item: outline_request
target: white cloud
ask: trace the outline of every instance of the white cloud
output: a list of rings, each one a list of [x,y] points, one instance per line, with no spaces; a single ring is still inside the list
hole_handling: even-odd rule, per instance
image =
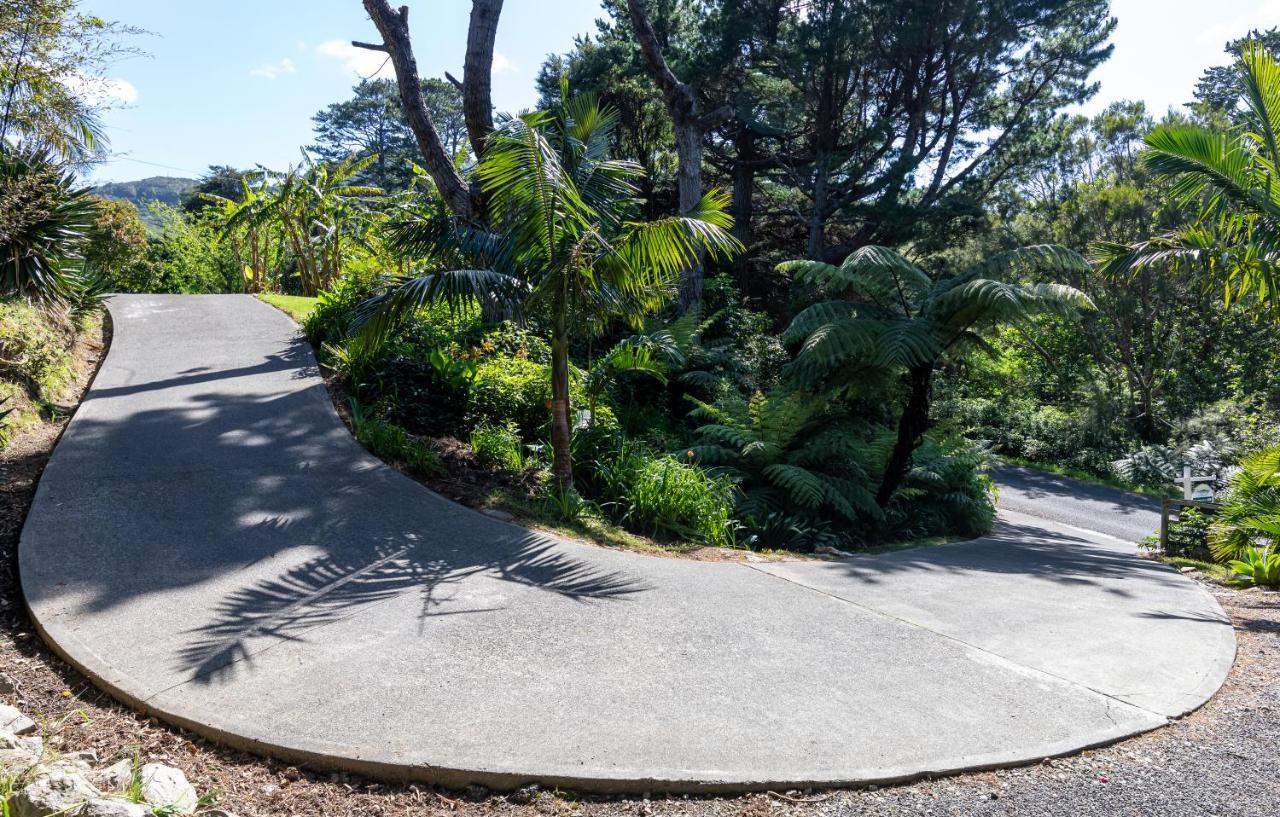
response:
[[[1248,31],[1255,29],[1264,30],[1269,27],[1280,24],[1280,0],[1263,0],[1254,11],[1229,17],[1220,18],[1218,22],[1201,30],[1198,39],[1201,43],[1211,44],[1221,47],[1227,42],[1243,37]]]
[[[139,92],[133,84],[121,78],[98,77],[81,74],[74,74],[67,81],[67,86],[75,93],[95,104],[132,104],[138,100]]]
[[[500,52],[495,51],[493,55],[492,66],[492,72],[495,74],[510,74],[519,73],[521,68]]]
[[[358,48],[346,41],[332,40],[317,45],[315,51],[318,56],[339,61],[346,70],[363,78],[377,77],[395,79],[394,69],[386,53]]]
[[[286,74],[291,74],[296,72],[296,67],[293,61],[286,57],[274,63],[267,63],[254,68],[249,71],[249,76],[260,77],[269,80],[274,80],[280,76]]]

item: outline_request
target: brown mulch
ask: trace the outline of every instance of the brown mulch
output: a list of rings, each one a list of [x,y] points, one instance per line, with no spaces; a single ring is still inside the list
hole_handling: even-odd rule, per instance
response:
[[[16,544],[38,477],[67,419],[65,415],[22,433],[0,455],[0,669],[17,681],[18,694],[3,697],[42,723],[50,745],[61,752],[95,750],[103,763],[122,756],[180,766],[201,792],[217,792],[219,805],[245,817],[308,815],[377,817],[397,815],[690,815],[694,817],[843,814],[1018,815],[1161,815],[1165,814],[1276,815],[1275,761],[1280,752],[1280,594],[1209,587],[1236,623],[1240,651],[1228,682],[1208,705],[1170,727],[1100,750],[1024,768],[968,775],[876,790],[766,793],[734,797],[596,797],[529,788],[513,794],[492,794],[478,788],[462,792],[378,782],[354,776],[311,772],[223,748],[136,714],[111,700],[50,653],[33,631],[22,602],[16,574]],[[101,343],[90,337],[77,348],[78,386],[67,407],[73,406],[88,383],[101,351]]]

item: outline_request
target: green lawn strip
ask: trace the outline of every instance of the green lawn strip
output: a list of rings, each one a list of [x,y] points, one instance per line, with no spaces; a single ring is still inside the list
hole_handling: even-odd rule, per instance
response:
[[[1230,568],[1225,565],[1183,557],[1173,556],[1162,556],[1159,560],[1176,568],[1192,567],[1203,573],[1212,580],[1224,584],[1239,584],[1239,579]]]
[[[1058,465],[1034,461],[1012,456],[1000,455],[1000,460],[1007,464],[1030,468],[1081,481],[1158,498],[1179,498],[1181,495],[1175,486],[1171,486],[1167,489],[1157,489],[1146,486],[1133,484],[1114,477],[1103,477],[1087,472]]]
[[[273,294],[261,294],[257,296],[263,301],[279,309],[289,315],[296,322],[301,324],[311,312],[317,303],[318,299],[313,297]]]
[[[595,513],[587,512],[576,520],[569,522],[560,519],[542,503],[525,499],[505,490],[498,489],[491,492],[482,503],[483,507],[506,511],[521,521],[548,532],[563,536],[585,539],[604,546],[628,549],[641,552],[674,554],[685,553],[702,548],[702,544],[685,541],[664,543],[630,532],[612,523]]]

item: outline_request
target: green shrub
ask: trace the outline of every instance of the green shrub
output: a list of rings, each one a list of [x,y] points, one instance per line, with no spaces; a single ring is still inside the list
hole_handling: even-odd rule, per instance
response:
[[[479,365],[472,385],[471,402],[471,413],[476,423],[503,424],[513,422],[525,438],[536,438],[549,423],[550,413],[547,404],[550,399],[550,375],[548,367],[526,359],[498,357],[486,360]]]
[[[496,327],[486,327],[478,324],[471,326],[461,325],[452,342],[469,357],[478,358],[494,356],[521,358],[549,366],[551,357],[550,345],[540,337],[526,329],[518,327],[508,321]]]
[[[1262,547],[1253,546],[1245,549],[1238,558],[1229,562],[1229,566],[1236,576],[1256,586],[1267,587],[1280,587],[1280,554],[1270,546]]]
[[[551,390],[549,366],[521,357],[496,356],[480,361],[470,392],[470,421],[474,424],[504,425],[509,422],[514,422],[524,440],[544,438],[550,421],[549,405]],[[571,404],[575,412],[585,410],[588,404],[581,384],[575,377],[570,386]],[[616,426],[616,421],[608,406],[598,405],[593,424],[608,427]]]
[[[22,300],[0,301],[0,379],[20,386],[34,399],[51,399],[59,393],[72,376],[69,330],[59,325],[58,319]]]
[[[733,508],[735,489],[728,477],[712,477],[699,467],[682,462],[668,455],[654,457],[639,452],[625,451],[599,466],[602,507],[611,519],[634,531],[651,535],[689,538],[717,546],[731,546],[734,542]]]
[[[934,403],[933,414],[938,425],[972,439],[992,443],[996,452],[1036,462],[1049,463],[1101,477],[1112,477],[1114,462],[1136,447],[1135,440],[1116,420],[1117,407],[1107,399],[1099,398],[1091,405],[1073,408],[1039,404],[1030,398],[1008,397],[999,399],[954,397],[940,399]]]
[[[758,516],[749,516],[742,521],[738,537],[738,543],[752,550],[788,550],[804,552],[825,546],[840,549],[846,548],[850,539],[849,534],[836,531],[830,523],[774,511]]]
[[[149,237],[145,263],[133,264],[117,271],[110,285],[118,291],[190,294],[201,294],[245,291],[243,267],[229,243],[222,240],[219,225],[214,221],[154,202],[150,208],[150,214],[160,225],[159,233]]]
[[[1242,559],[1249,549],[1261,545],[1271,547],[1273,551],[1280,549],[1280,447],[1272,447],[1246,456],[1241,460],[1239,471],[1233,475],[1220,507],[1210,527],[1209,537],[1212,554],[1221,562]]]
[[[339,345],[345,342],[357,307],[374,294],[375,280],[353,276],[345,276],[329,291],[318,293],[316,305],[301,325],[308,341],[318,349],[324,344]]]
[[[523,471],[529,466],[531,458],[526,456],[523,442],[514,423],[502,425],[483,424],[475,428],[470,434],[470,444],[478,460],[484,465],[515,472]]]
[[[553,483],[547,490],[544,497],[544,505],[555,518],[564,522],[575,522],[582,518],[590,508],[589,504],[574,487],[562,487]]]
[[[1177,520],[1170,522],[1164,551],[1164,555],[1193,559],[1199,561],[1213,561],[1208,540],[1211,518],[1202,511],[1195,508],[1185,508],[1179,511]],[[1158,538],[1152,537],[1151,547],[1159,547]]]
[[[17,410],[16,405],[12,405],[12,396],[4,394],[7,385],[0,382],[0,451],[7,447],[11,437],[10,417],[14,415]]]
[[[436,436],[465,436],[470,426],[471,381],[475,373],[454,368],[456,362],[437,352],[437,364],[428,356],[399,356],[375,361],[355,370],[352,380],[359,398],[381,405],[388,419],[415,433]]]
[[[78,186],[76,175],[47,149],[12,146],[6,141],[0,141],[0,297],[18,296],[50,304],[62,305],[75,299],[75,290],[83,285],[83,252],[97,212],[87,189]]]
[[[738,511],[740,518],[762,519],[772,511],[808,520],[859,524],[879,518],[881,512],[875,501],[873,472],[878,469],[879,452],[847,416],[809,395],[780,389],[767,393],[757,393],[749,399],[733,396],[711,405],[694,400],[697,407],[691,416],[708,421],[694,431],[698,443],[687,450],[687,457],[732,480],[740,489]]]
[[[913,456],[912,465],[901,487],[886,509],[884,536],[894,539],[907,539],[943,535],[977,536],[990,531],[996,515],[994,483],[984,472],[988,466],[989,455],[985,447],[960,439],[927,438]]]
[[[389,463],[399,465],[420,476],[429,476],[440,473],[444,470],[441,460],[435,451],[397,425],[367,414],[359,403],[352,400],[352,420],[357,440],[376,456]]]

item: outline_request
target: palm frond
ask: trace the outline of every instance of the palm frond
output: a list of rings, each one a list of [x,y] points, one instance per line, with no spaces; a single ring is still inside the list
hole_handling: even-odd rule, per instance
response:
[[[439,272],[412,278],[395,278],[383,292],[366,301],[357,309],[350,333],[373,343],[383,341],[409,316],[429,304],[443,303],[456,310],[469,303],[494,303],[506,306],[518,304],[527,286],[517,277],[497,271],[468,269]]]

